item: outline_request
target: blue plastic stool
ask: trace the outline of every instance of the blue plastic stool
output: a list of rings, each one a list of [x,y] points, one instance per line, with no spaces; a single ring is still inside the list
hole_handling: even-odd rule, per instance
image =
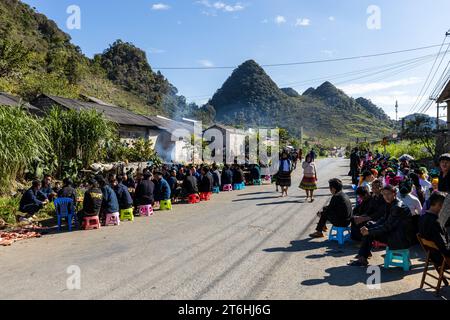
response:
[[[244,190],[245,188],[245,183],[240,183],[238,184],[234,184],[233,187],[234,190]]]
[[[212,192],[215,194],[219,194],[220,192],[220,187],[219,186],[215,186],[214,188],[213,186]]]
[[[253,180],[253,185],[258,185],[258,186],[262,185],[262,180],[260,179],[257,179]]]
[[[329,241],[336,241],[340,244],[338,245],[343,245],[345,242],[350,241],[351,237],[351,228],[349,227],[337,227],[333,226],[330,231],[329,236]],[[346,234],[344,233],[347,232]]]
[[[54,202],[57,218],[58,227],[58,231],[62,230],[61,229],[62,218],[66,218],[68,226],[69,232],[73,231],[72,230],[72,225],[74,220],[77,227],[78,229],[78,221],[74,211],[73,202],[74,201],[70,198],[57,198]]]
[[[384,262],[384,268],[388,269],[392,266],[397,267],[402,267],[404,271],[409,271],[411,267],[411,265],[410,254],[409,249],[397,250],[390,250],[388,246],[386,249],[386,254]]]

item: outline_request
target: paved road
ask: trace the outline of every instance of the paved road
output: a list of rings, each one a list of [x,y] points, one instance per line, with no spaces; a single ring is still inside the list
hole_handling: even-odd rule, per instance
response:
[[[245,190],[217,195],[208,203],[176,206],[172,212],[159,212],[153,218],[139,218],[133,223],[124,223],[119,227],[103,228],[99,231],[63,233],[17,243],[11,247],[0,248],[0,298],[5,299],[186,299],[332,299],[413,298],[434,299],[433,294],[417,290],[423,262],[415,261],[419,266],[407,274],[400,270],[382,271],[382,290],[369,290],[365,284],[368,277],[364,268],[347,267],[346,263],[356,254],[356,246],[349,244],[342,248],[323,240],[310,240],[308,236],[317,221],[316,213],[329,199],[327,180],[337,176],[347,182],[348,159],[322,159],[318,163],[320,189],[313,204],[304,203],[304,194],[297,187],[301,176],[296,172],[289,198],[280,198],[272,186],[249,187]],[[79,266],[81,271],[81,290],[68,290],[66,284],[68,266]],[[382,264],[381,252],[373,257],[374,264]]]

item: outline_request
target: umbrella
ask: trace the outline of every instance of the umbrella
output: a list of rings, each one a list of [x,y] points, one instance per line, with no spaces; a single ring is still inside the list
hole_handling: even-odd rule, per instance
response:
[[[398,159],[401,161],[410,161],[415,160],[414,157],[410,156],[412,155],[405,154],[403,155]]]

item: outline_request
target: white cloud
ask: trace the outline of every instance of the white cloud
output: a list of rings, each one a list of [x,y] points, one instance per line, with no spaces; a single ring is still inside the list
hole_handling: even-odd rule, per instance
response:
[[[311,22],[310,19],[306,18],[298,18],[296,21],[295,26],[298,27],[304,27],[309,26]]]
[[[412,77],[388,82],[387,81],[381,82],[364,83],[358,84],[358,83],[341,86],[338,87],[345,92],[350,95],[361,94],[377,91],[384,90],[396,87],[406,86],[415,84],[420,83],[421,79],[417,77]]]
[[[333,16],[331,16],[327,19],[329,19],[329,21],[335,21],[335,17]]]
[[[198,4],[202,5],[210,10],[208,11],[203,11],[203,15],[206,12],[213,16],[216,11],[230,12],[234,12],[241,11],[245,9],[245,7],[242,3],[238,2],[234,4],[229,4],[222,1],[211,2],[208,0],[201,0],[196,2]]]
[[[158,11],[165,10],[169,10],[170,8],[170,6],[166,4],[162,3],[156,3],[158,4],[153,4],[152,6],[152,10]]]
[[[203,60],[198,60],[198,62],[201,66],[209,68],[212,67],[214,67],[214,63],[212,61],[205,59],[201,59]]]
[[[278,15],[277,17],[276,15],[275,22],[277,24],[283,24],[287,22],[286,18],[284,16]]]

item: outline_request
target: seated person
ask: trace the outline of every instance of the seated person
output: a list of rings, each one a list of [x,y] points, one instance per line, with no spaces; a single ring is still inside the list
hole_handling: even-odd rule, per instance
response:
[[[19,207],[19,211],[23,213],[27,213],[25,217],[20,218],[20,221],[28,221],[33,218],[35,214],[45,206],[49,201],[44,194],[40,191],[41,187],[41,182],[37,180],[32,182],[32,186],[25,192],[20,201]]]
[[[353,212],[352,227],[351,236],[353,240],[357,241],[361,241],[362,237],[360,230],[363,226],[365,226],[370,222],[375,223],[385,215],[385,210],[386,204],[384,199],[381,193],[382,186],[382,182],[376,179],[372,184],[372,194],[368,194],[368,189],[364,187],[357,188],[357,193],[363,200],[361,204],[355,208]]]
[[[46,199],[50,200],[48,201],[53,201],[53,200],[57,195],[54,191],[52,187],[52,177],[49,175],[45,175],[43,180],[41,184],[41,190],[40,188],[41,193],[45,195]]]
[[[351,201],[347,194],[343,193],[343,185],[341,180],[337,179],[331,179],[329,182],[329,187],[330,191],[333,195],[328,206],[324,207],[322,212],[319,212],[320,218],[319,222],[317,225],[316,232],[310,235],[310,237],[315,238],[324,238],[323,231],[326,230],[326,225],[327,221],[331,222],[334,226],[339,227],[348,227],[350,224],[352,216],[352,206]]]
[[[202,193],[207,193],[211,192],[213,184],[213,182],[208,175],[209,171],[209,168],[205,166],[206,167],[202,167],[201,172],[202,177],[199,185],[199,192]]]
[[[219,187],[220,189],[221,183],[221,175],[217,165],[215,164],[214,163],[211,170],[213,177],[213,186],[215,187]]]
[[[150,205],[154,205],[154,197],[155,185],[153,181],[152,180],[152,175],[150,171],[146,170],[143,174],[143,177],[139,184],[137,185],[135,193],[135,207],[137,208],[140,206]]]
[[[155,191],[154,195],[156,201],[163,201],[170,200],[171,198],[171,191],[170,187],[168,183],[163,177],[163,172],[161,171],[157,171],[156,173],[155,171],[155,176],[157,183],[155,186]]]
[[[71,179],[67,178],[66,177],[63,181],[63,185],[62,189],[59,190],[58,194],[58,198],[68,198],[72,199],[74,205],[76,204],[77,196],[77,194],[75,188],[73,187],[73,183]]]
[[[187,197],[192,194],[198,194],[199,192],[198,188],[197,179],[193,176],[191,171],[186,171],[186,176],[183,182],[182,187],[182,195],[183,197]]]
[[[114,190],[119,204],[119,208],[120,210],[124,210],[129,209],[133,207],[133,200],[130,193],[129,194],[128,187],[122,183],[125,176],[118,175],[112,182],[113,190]]]
[[[439,222],[439,217],[442,211],[446,195],[441,192],[435,192],[430,197],[430,209],[427,210],[425,214],[420,217],[419,224],[419,234],[425,239],[434,242],[439,249],[439,252],[432,250],[430,257],[436,267],[440,266],[442,263],[442,255],[450,258],[450,244],[448,234],[446,230]]]
[[[116,195],[114,191],[111,187],[102,176],[97,177],[97,179],[99,183],[99,185],[103,194],[103,201],[102,205],[101,214],[102,219],[106,217],[106,214],[118,213],[120,210],[118,200]],[[114,179],[116,178],[111,178]]]
[[[383,188],[383,195],[386,202],[386,215],[374,225],[370,226],[365,226],[361,228],[362,240],[362,244],[360,248],[359,253],[355,261],[353,261],[348,265],[355,266],[368,266],[368,259],[371,255],[372,244],[375,240],[387,244],[392,250],[408,249],[414,242],[415,235],[413,222],[411,212],[408,207],[404,205],[401,201],[397,199],[397,192],[394,186],[388,185]]]
[[[439,217],[439,223],[442,225],[440,226],[446,227],[448,224],[450,220],[450,192],[449,195],[448,193],[444,202],[442,210]]]
[[[229,165],[225,165],[223,171],[222,170],[221,180],[222,188],[224,185],[228,185],[233,184],[233,173],[230,169]]]
[[[98,181],[94,179],[88,180],[88,188],[84,195],[83,203],[83,207],[81,211],[79,211],[77,216],[80,224],[82,222],[83,218],[88,217],[99,216],[101,209],[103,201],[103,194],[101,189],[100,189]]]
[[[261,167],[260,169],[259,165],[253,165],[250,172],[252,180],[260,180],[261,178]]]
[[[244,177],[244,173],[242,169],[239,165],[236,164],[233,171],[233,183],[235,184],[239,184],[244,183],[245,179]]]
[[[169,185],[170,186],[172,199],[178,198],[180,196],[181,192],[181,188],[178,187],[177,172],[176,170],[171,170],[170,173],[170,177],[167,181]]]

